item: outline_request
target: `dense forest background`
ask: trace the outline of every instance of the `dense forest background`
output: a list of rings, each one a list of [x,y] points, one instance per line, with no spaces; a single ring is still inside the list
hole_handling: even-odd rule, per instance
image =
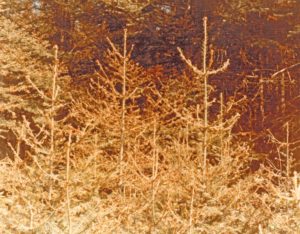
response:
[[[300,1],[276,0],[210,0],[134,0],[21,0],[0,1],[0,146],[1,170],[0,197],[3,201],[0,228],[7,233],[298,233],[300,224],[300,188],[298,184],[300,163]]]

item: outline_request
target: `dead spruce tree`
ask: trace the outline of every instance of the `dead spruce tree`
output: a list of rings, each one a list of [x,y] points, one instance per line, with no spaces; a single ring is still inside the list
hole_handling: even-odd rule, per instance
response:
[[[97,151],[114,160],[117,159],[117,183],[122,192],[125,186],[131,186],[130,183],[125,182],[126,169],[130,156],[130,152],[137,146],[136,142],[144,134],[152,134],[153,128],[153,122],[155,119],[155,114],[152,110],[157,105],[159,98],[154,81],[155,77],[151,76],[141,67],[131,60],[131,54],[134,48],[127,45],[127,30],[124,30],[124,34],[122,46],[118,46],[108,38],[107,39],[110,48],[106,51],[105,56],[101,61],[96,61],[96,67],[94,73],[88,81],[87,79],[88,87],[73,92],[72,114],[80,127],[79,131],[80,143],[77,151],[80,154],[85,155],[95,151],[95,144],[91,144],[97,138]]]
[[[214,75],[224,71],[228,68],[229,64],[229,60],[226,61],[220,68],[216,69],[210,69],[210,68],[212,64],[207,65],[207,61],[208,45],[207,47],[208,39],[207,24],[207,20],[206,16],[203,20],[203,22],[204,34],[202,56],[203,54],[202,63],[202,69],[197,68],[189,59],[187,59],[183,52],[180,48],[178,48],[180,55],[183,60],[192,70],[197,76],[200,84],[201,80],[204,84],[204,97],[203,102],[204,108],[203,123],[204,121],[203,128],[203,142],[202,146],[203,162],[203,174],[205,175],[206,170],[207,156],[208,138],[209,122],[208,115],[210,103],[209,101],[209,97],[208,80],[210,75]]]
[[[1,69],[0,74],[1,78],[0,85],[0,131],[2,134],[0,141],[1,147],[0,151],[1,157],[9,156],[13,158],[15,156],[11,147],[17,148],[18,154],[21,158],[25,158],[24,144],[14,133],[19,127],[23,114],[28,118],[35,119],[39,114],[38,108],[43,103],[37,95],[26,81],[25,77],[29,75],[34,82],[40,87],[48,87],[50,84],[51,71],[48,65],[53,59],[53,55],[45,48],[50,45],[44,42],[40,42],[20,28],[12,21],[2,15],[0,18],[0,42],[1,46],[0,53],[1,58],[0,63]],[[40,79],[40,77],[45,77],[45,79]]]
[[[48,182],[48,199],[50,205],[52,202],[54,193],[57,200],[57,191],[53,187],[55,182],[57,184],[57,176],[59,173],[57,169],[58,164],[60,164],[60,158],[64,147],[62,143],[64,138],[66,127],[63,122],[63,118],[58,120],[58,111],[66,104],[62,94],[60,95],[62,91],[60,85],[64,79],[58,80],[58,68],[59,64],[58,57],[58,47],[54,45],[54,64],[52,68],[52,76],[49,77],[51,82],[48,87],[41,86],[32,79],[30,75],[26,76],[28,88],[31,92],[36,94],[38,98],[42,101],[42,105],[38,109],[39,115],[34,119],[30,121],[26,115],[22,115],[22,131],[17,131],[16,133],[22,141],[24,141],[28,148],[27,154],[32,161],[38,166],[39,170],[43,170],[45,178]]]
[[[59,77],[58,48],[54,47],[54,51],[49,51],[49,44],[38,40],[23,30],[11,21],[1,16],[0,42],[1,46],[0,52],[1,58],[0,62],[1,68],[1,82],[0,125],[2,138],[1,146],[7,146],[9,150],[0,156],[7,156],[1,164],[3,171],[1,175],[1,190],[5,189],[11,195],[8,200],[4,200],[4,205],[12,204],[10,209],[18,218],[1,223],[1,230],[10,230],[10,232],[26,232],[33,230],[47,219],[51,208],[56,209],[61,199],[63,183],[60,168],[64,163],[65,159],[61,157],[66,150],[63,143],[65,136],[64,132],[66,127],[63,118],[58,118],[58,112],[66,103],[67,94],[62,91],[69,84],[64,77]]]

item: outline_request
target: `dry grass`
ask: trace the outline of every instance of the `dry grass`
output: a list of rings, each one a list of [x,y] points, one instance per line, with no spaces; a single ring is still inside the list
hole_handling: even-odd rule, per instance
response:
[[[273,181],[279,176],[270,170],[263,168],[250,175],[243,170],[247,167],[247,154],[244,147],[236,147],[233,155],[224,158],[223,163],[213,166],[208,163],[206,177],[202,177],[202,171],[195,162],[186,157],[185,145],[174,142],[179,153],[175,154],[172,149],[155,149],[164,154],[164,162],[155,161],[155,156],[146,155],[141,152],[128,152],[128,159],[124,168],[122,181],[124,185],[122,194],[119,189],[118,163],[116,159],[111,159],[100,153],[95,153],[84,159],[72,159],[68,182],[61,169],[61,174],[56,174],[55,187],[53,185],[51,205],[48,199],[48,179],[44,172],[33,166],[29,166],[21,161],[1,160],[1,186],[3,192],[1,196],[1,230],[5,233],[67,233],[69,229],[74,233],[188,233],[257,233],[259,224],[264,233],[299,233],[299,194],[299,175],[295,174],[293,178],[281,178],[276,186]],[[154,167],[155,174],[151,173]]]

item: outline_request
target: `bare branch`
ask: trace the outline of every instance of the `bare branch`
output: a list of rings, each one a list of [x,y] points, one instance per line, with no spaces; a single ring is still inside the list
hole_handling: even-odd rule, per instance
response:
[[[299,65],[300,65],[300,63],[297,63],[288,67],[284,68],[277,72],[272,75],[271,78],[273,78],[278,75],[286,71]]]
[[[218,73],[223,72],[227,69],[230,64],[229,58],[223,65],[223,66],[215,70],[208,71],[208,75],[213,75]]]
[[[31,80],[29,76],[26,76],[26,79],[30,84],[37,92],[43,99],[50,101],[51,99],[45,95],[43,91],[38,88],[35,83]]]
[[[198,76],[204,76],[204,72],[200,70],[195,66],[192,64],[191,60],[187,59],[184,54],[182,50],[180,49],[182,48],[177,47],[178,50],[182,59]]]

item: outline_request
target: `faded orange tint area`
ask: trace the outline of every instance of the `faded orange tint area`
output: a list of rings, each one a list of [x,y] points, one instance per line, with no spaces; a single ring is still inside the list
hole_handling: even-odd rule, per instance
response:
[[[98,0],[48,1],[44,0],[0,1],[0,224],[0,233],[190,233],[292,233],[300,233],[300,2],[287,0],[230,0],[226,1],[188,0]]]

